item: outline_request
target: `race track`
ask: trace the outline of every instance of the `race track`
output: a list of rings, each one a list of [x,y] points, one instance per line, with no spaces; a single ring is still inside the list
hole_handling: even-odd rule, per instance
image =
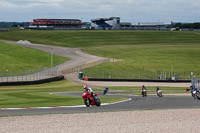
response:
[[[99,107],[94,106],[89,108],[84,106],[72,107],[64,107],[44,108],[40,108],[18,109],[0,109],[0,116],[21,115],[25,115],[48,114],[71,113],[104,112],[120,111],[137,110],[146,110],[165,109],[169,109],[192,108],[200,108],[200,100],[196,100],[189,96],[164,96],[163,98],[159,98],[156,96],[149,96],[145,98],[140,96],[136,96],[132,95],[124,96],[115,95],[115,92],[111,92],[106,96],[115,97],[113,96],[121,97],[125,97],[130,100],[118,103],[112,104],[103,105]],[[59,66],[59,70],[62,70],[66,68],[76,67],[76,66],[84,64],[86,62],[90,63],[98,60],[102,60],[106,58],[104,58],[86,54],[82,52],[78,49],[72,48],[67,48],[51,46],[38,44],[18,44],[14,42],[10,41],[5,41],[14,44],[41,50],[48,52],[51,52],[54,48],[54,54],[72,58],[71,60],[60,65]],[[118,86],[117,84],[120,86],[142,86],[139,84],[143,84],[148,87],[148,84],[146,83],[122,82],[118,83],[103,82],[105,83],[83,81],[78,79],[77,73],[73,73],[65,75],[65,76],[69,81],[74,82],[81,85],[85,84],[93,86],[102,86],[102,84],[105,86]],[[189,87],[190,84],[186,83],[169,83],[168,86],[174,86]],[[55,94],[58,95],[66,95],[81,96],[81,92],[77,93],[73,93],[69,94],[70,93]],[[152,86],[157,86],[157,83],[148,83]],[[166,86],[166,83],[160,83],[159,86]],[[100,91],[100,97],[104,97],[101,93]]]
[[[4,109],[0,110],[0,116],[21,115],[34,115],[49,114],[53,114],[74,113],[83,113],[102,112],[110,112],[121,111],[142,110],[148,110],[169,109],[180,109],[195,108],[199,108],[200,106],[200,100],[193,99],[190,95],[186,96],[165,96],[160,98],[156,96],[149,96],[145,97],[132,95],[119,95],[115,94],[120,92],[111,92],[107,94],[109,95],[102,95],[102,92],[98,92],[100,97],[126,97],[127,99],[128,100],[117,103],[107,104],[103,103],[102,106],[98,107],[95,106],[87,107],[84,104],[80,106],[58,107],[48,108],[44,108],[18,109]],[[54,95],[73,96],[81,96],[81,92],[76,92],[72,93],[54,93]]]

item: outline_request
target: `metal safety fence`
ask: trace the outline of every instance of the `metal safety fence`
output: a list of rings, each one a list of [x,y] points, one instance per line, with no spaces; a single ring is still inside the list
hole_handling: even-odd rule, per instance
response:
[[[0,83],[3,82],[17,82],[30,81],[34,81],[46,79],[56,77],[60,75],[60,72],[58,71],[58,67],[54,67],[52,68],[40,69],[34,70],[36,69],[32,69],[25,71],[16,71],[18,72],[10,71],[8,70],[4,72],[0,72]]]
[[[200,87],[200,82],[199,75],[197,75],[192,72],[191,75],[192,79],[191,77],[191,87],[193,88],[197,88],[199,91]]]
[[[81,72],[83,72],[84,77],[92,78],[107,79],[142,79],[159,80],[190,80],[191,78],[191,73],[189,72],[174,72],[173,74],[170,72],[162,71],[161,73],[160,71],[156,72],[138,71],[115,71],[117,72],[110,71],[98,70],[94,70],[82,69]],[[200,73],[196,73],[197,77],[199,74]]]
[[[84,63],[86,64],[78,65],[71,67],[60,70],[59,69],[58,67],[49,68],[39,69],[32,69],[24,71],[10,71],[8,70],[4,72],[0,72],[0,83],[3,82],[17,82],[30,81],[34,81],[46,79],[68,74],[75,72],[79,72],[79,70],[84,68],[100,64],[106,62],[113,62],[117,60],[111,59],[104,59],[102,60],[88,62]]]
[[[64,75],[69,74],[75,72],[79,72],[81,69],[93,66],[107,62],[113,62],[117,60],[111,59],[104,59],[102,60],[95,61],[91,62],[88,62],[84,64],[75,66],[70,68],[67,68],[63,70],[61,70],[61,74]]]

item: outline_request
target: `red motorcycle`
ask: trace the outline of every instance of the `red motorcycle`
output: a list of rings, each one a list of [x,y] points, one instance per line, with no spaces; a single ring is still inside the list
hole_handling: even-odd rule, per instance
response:
[[[82,97],[86,106],[89,107],[91,106],[89,105],[94,106],[95,104],[98,108],[101,104],[100,99],[96,96],[98,96],[98,94],[93,92],[89,93],[87,90],[86,92],[82,94]]]

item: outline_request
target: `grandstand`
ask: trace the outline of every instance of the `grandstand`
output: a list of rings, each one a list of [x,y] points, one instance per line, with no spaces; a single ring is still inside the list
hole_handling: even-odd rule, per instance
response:
[[[92,19],[91,22],[91,29],[104,30],[119,30],[120,28],[120,18],[118,17],[112,17],[108,18],[102,18]]]
[[[140,22],[136,24],[133,24],[131,29],[134,30],[170,30],[170,28],[166,28],[171,26],[171,23],[157,22]]]
[[[60,30],[76,29],[81,29],[82,25],[82,21],[78,19],[33,19],[33,22],[30,22],[30,24],[28,28],[31,29],[40,29],[45,30],[43,29]]]

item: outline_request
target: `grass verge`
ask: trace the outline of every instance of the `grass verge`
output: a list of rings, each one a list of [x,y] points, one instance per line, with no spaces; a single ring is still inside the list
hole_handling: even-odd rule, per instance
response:
[[[76,85],[69,82],[65,80],[61,80],[63,81],[60,81],[49,83],[38,85],[17,86],[12,86],[0,87],[0,108],[17,108],[36,107],[41,107],[60,106],[66,106],[79,105],[83,105],[83,101],[81,96],[79,97],[62,96],[54,95],[50,95],[50,93],[57,92],[66,92],[79,91],[83,91],[82,86]],[[115,101],[125,100],[122,98],[106,98],[102,97],[101,100],[102,103],[117,102]]]
[[[121,90],[125,92],[120,93],[122,92],[116,93],[119,94],[125,95],[129,94],[136,95],[141,95],[141,87],[137,86],[139,87],[135,87],[136,86],[132,87],[109,87],[110,90]],[[164,96],[164,94],[187,94],[191,92],[185,92],[185,88],[183,87],[159,87],[162,91]],[[152,95],[156,95],[156,86],[151,86],[149,87],[145,87],[147,88],[148,96],[149,94]]]

